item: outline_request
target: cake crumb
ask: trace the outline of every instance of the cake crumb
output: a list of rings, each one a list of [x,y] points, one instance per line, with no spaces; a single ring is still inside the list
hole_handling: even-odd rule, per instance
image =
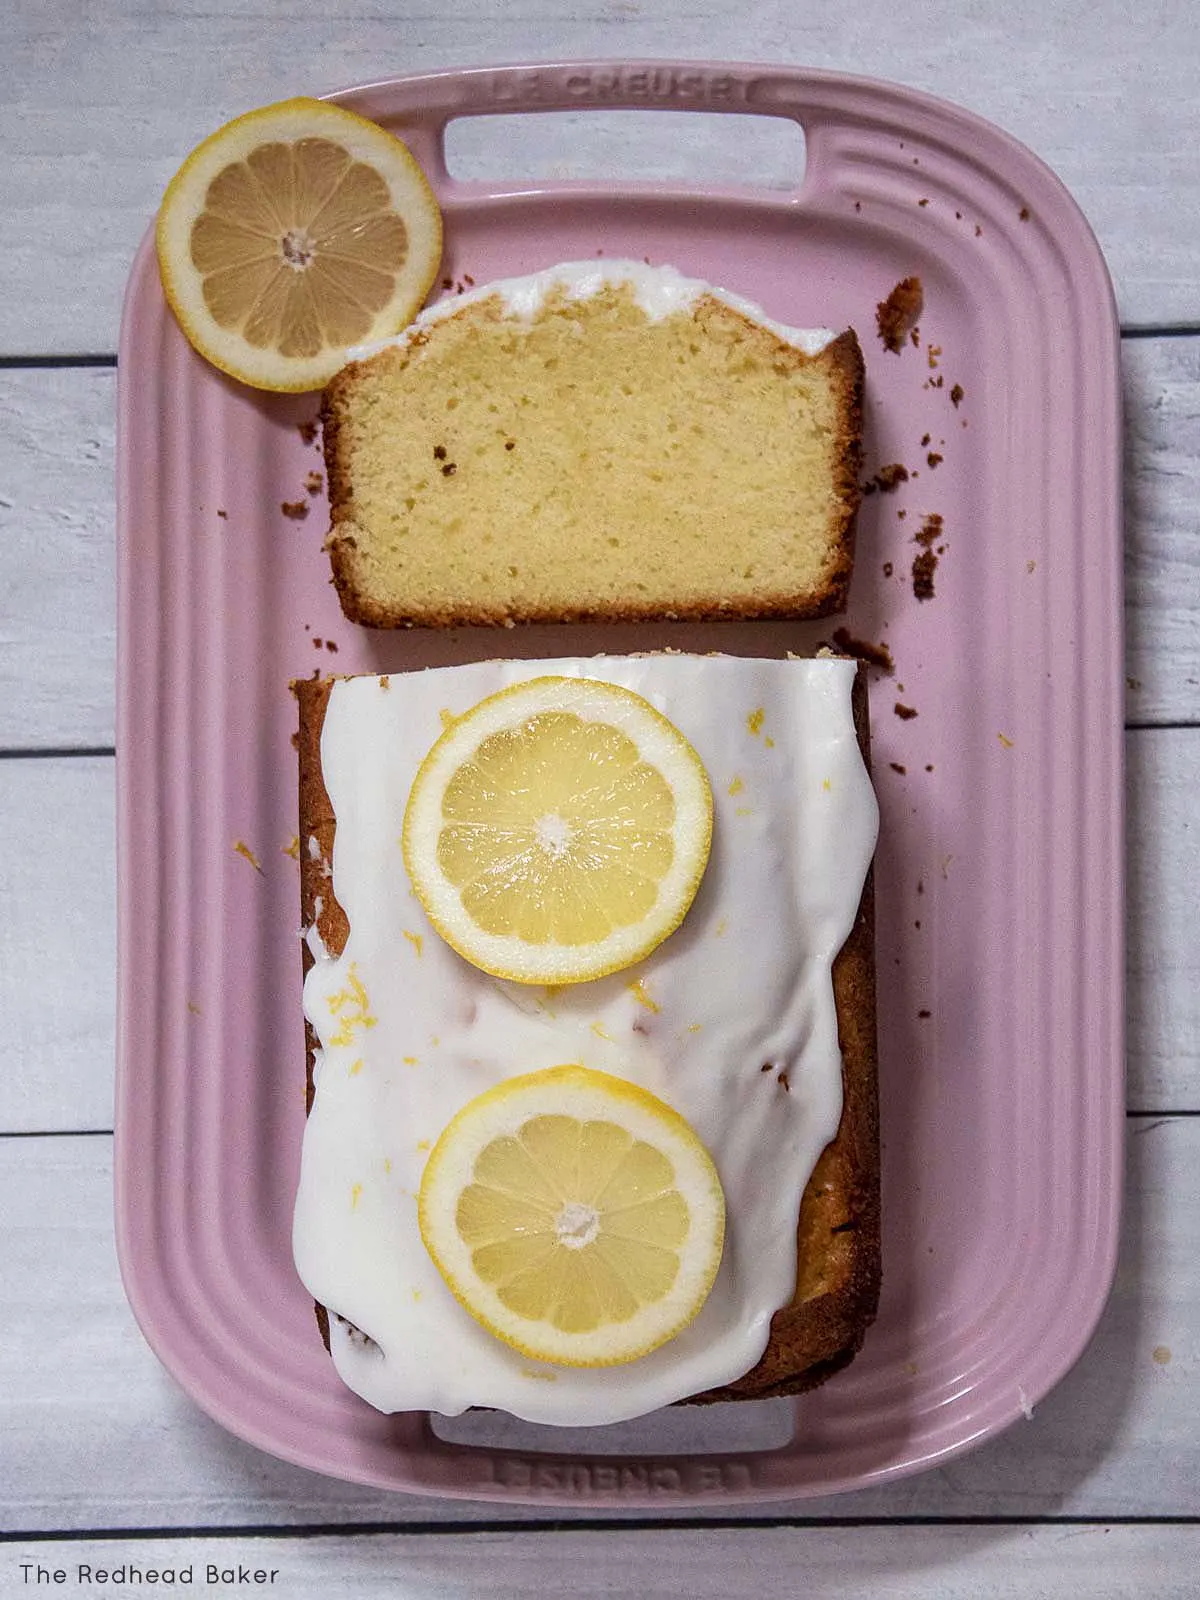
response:
[[[1004,748],[1009,749],[1014,748],[1014,740],[1007,736],[1003,732],[999,732],[997,736],[999,741]]]
[[[420,958],[423,953],[423,935],[406,930],[402,930],[403,937],[411,944],[417,957]]]
[[[957,408],[964,397],[965,392],[961,384],[955,383],[951,388],[949,396],[954,407]]]
[[[930,451],[927,456],[927,464],[931,470],[936,469],[937,466],[941,464],[944,458],[941,453]]]
[[[879,668],[889,674],[894,673],[896,667],[888,646],[882,642],[878,644],[856,638],[843,626],[834,630],[833,639],[835,646],[845,654]]]
[[[286,846],[281,847],[283,853],[298,862],[300,858],[300,843],[298,835],[293,835]]]
[[[919,277],[911,276],[898,281],[885,300],[877,304],[876,317],[879,336],[885,348],[894,353],[900,352],[907,337],[914,331],[923,309],[923,288]]]
[[[284,516],[292,520],[300,521],[306,519],[310,509],[307,500],[292,501],[281,501],[280,509]]]
[[[254,853],[244,841],[239,839],[234,841],[233,848],[234,852],[249,862],[260,875],[264,875],[263,869]]]
[[[200,1006],[191,1000],[187,1000],[187,1009],[189,1013],[198,1016],[202,1015]]]
[[[933,581],[937,562],[937,554],[929,549],[914,558],[912,568],[913,594],[918,601],[926,601],[934,598],[935,590]]]
[[[1152,1352],[1152,1358],[1157,1365],[1164,1366],[1169,1364],[1172,1358],[1172,1353],[1169,1347],[1162,1345],[1157,1345]]]
[[[1023,205],[1020,209],[1018,213],[1019,220],[1024,221],[1029,221],[1031,213],[1028,206]]]
[[[305,477],[305,488],[310,496],[315,496],[323,490],[324,484],[323,474],[313,469]]]
[[[894,564],[890,561],[883,563],[883,575],[886,577],[891,577],[894,572]]]
[[[908,470],[902,463],[897,462],[884,465],[873,476],[871,481],[874,487],[883,493],[891,493],[896,491],[901,483],[908,481],[910,475]]]
[[[307,445],[313,444],[317,436],[318,424],[314,418],[297,424],[297,430],[303,442]]]
[[[1028,559],[1026,565],[1027,574],[1032,574],[1036,569],[1036,560],[1032,559]]]
[[[903,720],[910,720],[914,718],[918,715],[917,709],[899,702],[895,702],[894,711],[895,715]]]
[[[228,519],[228,511],[222,508],[218,508],[216,514],[219,519],[226,520]]]
[[[918,1010],[917,1017],[923,1020],[931,1018],[932,1012],[928,1009],[923,1008]]]
[[[913,559],[912,568],[913,595],[919,602],[933,599],[935,595],[934,578],[942,546],[935,550],[934,546],[942,536],[944,524],[942,516],[937,513],[929,513],[913,539],[921,548],[921,553]]]
[[[942,347],[939,345],[930,344],[927,349],[927,361],[928,367],[932,370],[937,370],[939,363],[938,359],[942,353]]]
[[[905,765],[893,761],[889,763],[892,770],[901,775],[907,775],[907,769]]]

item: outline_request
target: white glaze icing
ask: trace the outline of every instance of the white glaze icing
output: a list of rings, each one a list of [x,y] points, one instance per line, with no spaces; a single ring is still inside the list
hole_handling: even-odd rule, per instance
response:
[[[383,1411],[496,1407],[532,1421],[564,1425],[614,1423],[739,1377],[762,1355],[772,1315],[793,1292],[795,1222],[802,1190],[841,1113],[841,1078],[830,964],[852,926],[878,829],[878,808],[854,735],[850,700],[855,664],[840,659],[778,660],[665,655],[478,664],[334,684],[322,737],[322,769],[337,820],[332,881],[352,931],[338,960],[315,948],[303,1004],[320,1042],[314,1104],[306,1126],[294,1232],[295,1264],[313,1297],[371,1336],[367,1345],[332,1320],[333,1361],[349,1386]],[[553,992],[493,980],[458,957],[429,926],[404,874],[399,838],[410,784],[447,711],[457,714],[513,681],[549,673],[600,677],[643,693],[689,737],[707,768],[716,803],[713,854],[684,926],[645,961],[610,978]],[[729,1207],[725,1255],[712,1293],[693,1325],[651,1356],[615,1369],[571,1369],[534,1363],[485,1333],[454,1301],[420,1242],[415,1202],[426,1151],[459,1107],[502,1078],[573,1060],[641,1084],[680,1110],[713,1154]]]
[[[698,279],[686,277],[671,265],[651,266],[633,259],[567,261],[528,275],[496,280],[458,295],[449,295],[422,311],[406,329],[390,339],[350,349],[348,359],[361,359],[389,346],[403,346],[420,331],[470,305],[500,295],[507,315],[525,321],[533,320],[551,293],[560,289],[569,300],[590,298],[610,284],[631,284],[636,302],[651,322],[682,311],[689,311],[701,295],[710,295],[768,329],[780,339],[810,355],[819,354],[836,336],[832,329],[797,329],[770,318],[760,307],[740,295]]]

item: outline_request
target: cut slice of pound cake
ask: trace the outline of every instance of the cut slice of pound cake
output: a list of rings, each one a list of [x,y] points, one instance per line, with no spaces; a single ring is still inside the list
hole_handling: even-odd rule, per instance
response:
[[[506,279],[436,304],[392,343],[342,369],[324,394],[323,420],[332,520],[327,545],[343,610],[350,620],[375,627],[540,621],[827,615],[844,607],[852,567],[860,453],[862,358],[855,332],[788,329],[745,300],[662,266],[596,261],[564,264],[524,278]]]

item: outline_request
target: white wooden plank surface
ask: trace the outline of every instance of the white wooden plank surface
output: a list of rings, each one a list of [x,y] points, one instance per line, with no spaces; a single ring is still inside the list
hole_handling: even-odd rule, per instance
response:
[[[1126,432],[1125,464],[1127,680],[1127,716],[1136,723],[1200,722],[1200,448],[1200,337],[1161,339],[1126,339],[1121,346]]]
[[[90,369],[0,371],[0,748],[112,746],[115,660],[114,447],[115,373],[110,370]]]
[[[8,1014],[7,1043],[20,1070],[8,1077],[0,1125],[6,1130],[112,1129],[115,979],[114,791],[112,758],[0,760],[0,907],[0,1003]]]
[[[85,368],[68,370],[0,369],[0,711],[0,749],[104,747],[113,743],[114,601],[113,570],[113,416],[116,378],[111,370]],[[1195,444],[1200,416],[1200,336],[1124,340],[1122,355],[1128,419],[1126,455],[1128,716],[1136,723],[1200,721],[1200,461]]]
[[[635,1595],[641,1600],[734,1600],[768,1594],[824,1600],[1014,1600],[1188,1600],[1195,1595],[1197,1542],[1194,1528],[1097,1527],[987,1527],[560,1531],[548,1534],[515,1531],[423,1536],[209,1539],[16,1543],[0,1551],[0,1593],[11,1597],[30,1589],[38,1567],[63,1573],[64,1593],[97,1586],[94,1569],[173,1570],[177,1587],[155,1584],[165,1592],[233,1596],[259,1593],[285,1600],[480,1600],[524,1600],[537,1592],[568,1593],[576,1600]],[[116,1592],[129,1596],[146,1592],[141,1585]]]
[[[917,14],[888,0],[802,7],[778,0],[747,8],[710,0],[532,0],[522,5],[432,5],[406,0],[383,10],[370,0],[344,0],[335,14],[274,0],[209,0],[185,12],[120,0],[81,8],[72,0],[14,0],[0,25],[7,93],[0,111],[0,213],[6,217],[6,292],[0,301],[0,353],[110,351],[115,348],[119,301],[129,262],[170,175],[193,144],[230,116],[270,100],[413,71],[486,62],[606,56],[769,60],[889,77],[966,104],[1029,144],[1058,172],[1080,201],[1107,253],[1125,320],[1145,326],[1199,317],[1194,266],[1200,247],[1200,172],[1192,156],[1200,41],[1191,6],[1156,0],[1130,11],[1121,0],[1049,6],[1022,0],[1001,9],[989,0],[927,0]],[[635,171],[643,168],[632,136],[624,146]],[[700,153],[698,177],[707,177],[710,163]]]
[[[198,1410],[163,1372],[135,1326],[119,1284],[110,1222],[111,1140],[101,1137],[0,1138],[0,1283],[5,1285],[7,1338],[0,1344],[0,1528],[30,1535],[57,1528],[79,1530],[530,1519],[537,1509],[426,1500],[359,1489],[279,1463],[227,1434]],[[748,1515],[1097,1517],[1200,1515],[1200,1163],[1200,1118],[1131,1119],[1128,1128],[1128,1200],[1122,1257],[1114,1291],[1094,1339],[1077,1366],[1025,1422],[940,1469],[885,1487],[828,1500],[750,1508]],[[572,1518],[570,1510],[543,1509],[542,1519]],[[663,1502],[663,1516],[689,1510]]]

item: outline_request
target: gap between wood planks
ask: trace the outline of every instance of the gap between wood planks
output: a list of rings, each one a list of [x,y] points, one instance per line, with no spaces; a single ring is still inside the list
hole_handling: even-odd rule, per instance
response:
[[[510,1533],[622,1533],[659,1530],[708,1531],[733,1530],[970,1527],[984,1528],[1021,1527],[1187,1527],[1200,1525],[1200,1516],[1176,1514],[1099,1517],[1083,1515],[912,1515],[740,1517],[625,1518],[561,1518],[413,1523],[370,1522],[299,1525],[266,1525],[52,1530],[48,1531],[0,1532],[0,1545],[21,1542],[69,1543],[111,1541],[147,1542],[159,1539],[258,1539],[262,1540],[381,1537],[440,1537]]]

